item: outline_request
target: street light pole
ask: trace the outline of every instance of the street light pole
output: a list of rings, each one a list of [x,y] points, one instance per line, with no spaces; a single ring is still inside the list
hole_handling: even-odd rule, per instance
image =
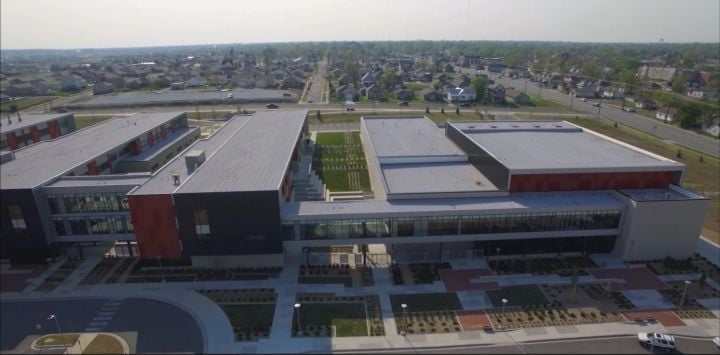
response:
[[[301,329],[300,314],[299,312],[301,305],[300,303],[296,303],[295,302],[294,307],[296,311],[296,315],[298,331],[297,334],[298,336],[302,336],[303,334]]]
[[[404,336],[407,334],[407,318],[406,314],[407,304],[403,303],[401,306],[403,313],[403,330],[399,333]]]
[[[682,295],[680,305],[681,307],[685,305],[684,304],[686,294],[688,287],[691,283],[691,281],[687,280],[684,281],[685,285],[684,290]]]
[[[61,341],[65,350],[66,353],[69,354],[69,350],[66,344],[64,335],[62,331],[59,323],[58,318],[55,314],[50,314],[47,318],[47,320],[54,320],[58,329],[58,331],[60,334]]]
[[[502,299],[501,299],[503,306],[502,304],[501,313],[501,318],[504,314],[504,310],[506,305],[508,301],[508,300],[504,298]],[[503,327],[504,329],[504,326]]]

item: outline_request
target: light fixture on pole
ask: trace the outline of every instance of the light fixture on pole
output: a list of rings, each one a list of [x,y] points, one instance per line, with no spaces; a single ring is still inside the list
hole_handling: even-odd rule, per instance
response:
[[[504,316],[504,313],[505,307],[508,301],[508,300],[504,298],[502,299],[501,299],[503,306],[502,304],[501,313],[501,318],[503,314]]]
[[[404,336],[406,335],[407,327],[407,318],[406,314],[407,304],[403,303],[401,306],[403,314],[403,330],[399,333]]]
[[[58,317],[54,314],[50,314],[47,318],[47,320],[54,320],[58,329],[63,347],[65,348],[65,352],[68,354],[70,353],[68,348],[66,344],[65,338],[60,326],[58,319]]]
[[[680,305],[681,307],[684,306],[685,299],[686,293],[688,288],[692,281],[686,280],[684,281],[685,285],[681,299]]]
[[[298,336],[302,336],[303,334],[301,328],[300,315],[299,311],[300,311],[301,304],[300,303],[296,303],[295,302],[294,307],[296,311],[297,326],[298,330],[297,334]]]

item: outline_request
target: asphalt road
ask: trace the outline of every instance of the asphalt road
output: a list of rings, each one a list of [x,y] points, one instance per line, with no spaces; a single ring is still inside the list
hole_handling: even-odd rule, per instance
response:
[[[0,303],[0,351],[8,351],[13,349],[27,336],[58,332],[55,322],[46,319],[49,314],[56,314],[63,332],[84,331],[88,328],[95,328],[95,331],[112,332],[137,332],[136,352],[150,353],[157,352],[171,353],[176,352],[187,352],[201,353],[203,349],[203,338],[201,329],[192,316],[173,305],[152,300],[132,298],[120,300],[95,298],[91,299],[76,299],[29,301],[10,301]],[[41,331],[36,328],[37,324],[41,326]]]
[[[497,354],[521,354],[525,353],[534,354],[654,354],[665,354],[666,352],[658,350],[652,352],[648,349],[643,348],[638,342],[635,336],[622,337],[555,341],[523,344],[522,348],[518,345],[486,346],[475,346],[458,348],[410,349],[399,351],[385,351],[381,353],[406,354]],[[676,337],[677,348],[676,354],[719,354],[720,350],[708,339],[704,340]]]
[[[317,72],[313,76],[311,83],[312,83],[308,91],[306,99],[307,102],[321,103],[323,88],[324,90],[327,61],[322,61],[318,63],[318,67]]]
[[[600,107],[600,115],[644,132],[676,143],[710,155],[720,156],[720,142],[715,139],[701,135],[691,131],[662,123],[654,119],[637,114],[628,112],[612,107]],[[602,102],[598,99],[588,99],[588,102],[582,102],[579,98],[572,99],[570,95],[564,94],[550,88],[541,88],[528,80],[527,87],[528,93],[536,94],[548,99],[568,105],[572,102],[573,108],[587,114],[598,115],[598,108],[593,106],[591,102]],[[525,90],[525,79],[512,80],[508,78],[500,78],[495,81],[505,86],[512,86],[519,90]]]

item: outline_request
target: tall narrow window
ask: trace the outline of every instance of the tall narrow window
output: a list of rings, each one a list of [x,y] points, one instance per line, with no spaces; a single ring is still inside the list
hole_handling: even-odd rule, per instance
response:
[[[27,227],[23,216],[21,208],[17,205],[9,205],[8,207],[9,215],[12,227],[16,231],[26,231]]]
[[[204,209],[200,210],[194,210],[194,217],[196,236],[202,239],[206,238],[210,236],[210,228],[207,210]]]

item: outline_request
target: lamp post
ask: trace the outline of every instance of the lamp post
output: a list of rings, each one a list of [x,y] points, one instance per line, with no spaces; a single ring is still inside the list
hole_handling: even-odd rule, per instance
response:
[[[69,354],[69,350],[66,344],[64,335],[62,331],[59,323],[58,318],[55,314],[50,314],[47,318],[47,320],[54,320],[58,329],[62,343],[66,353]]]
[[[687,280],[684,281],[685,284],[683,292],[681,299],[680,305],[681,307],[685,305],[684,304],[686,294],[688,287],[691,283],[691,281]]]
[[[407,318],[406,314],[407,304],[403,303],[401,305],[403,316],[403,330],[399,333],[404,336],[406,335],[407,325]]]
[[[294,306],[296,313],[297,324],[298,330],[297,334],[298,336],[302,336],[303,334],[301,328],[300,315],[299,311],[300,311],[301,304],[299,303],[295,303]]]
[[[501,318],[504,314],[504,310],[506,305],[508,301],[508,300],[504,298],[502,299],[501,299],[503,306],[502,304],[501,313]],[[503,326],[502,326],[503,328],[505,327]]]

